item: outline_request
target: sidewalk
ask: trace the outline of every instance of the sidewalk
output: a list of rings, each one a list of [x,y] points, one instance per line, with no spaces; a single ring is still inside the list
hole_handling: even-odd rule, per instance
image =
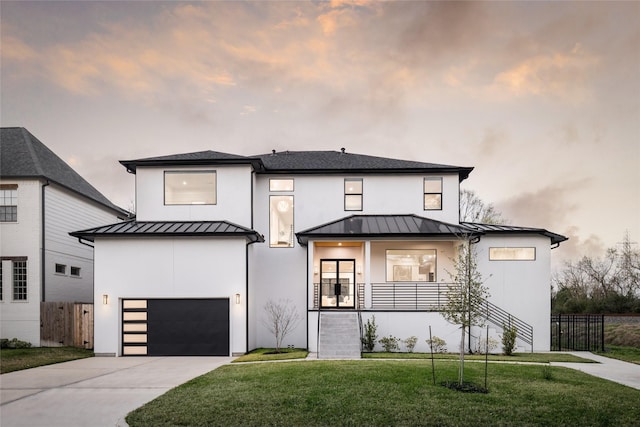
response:
[[[94,357],[29,369],[0,375],[0,425],[4,427],[27,426],[31,427],[82,426],[127,426],[124,418],[128,413],[181,384],[230,362],[234,358],[228,357]]]
[[[569,352],[569,353],[581,358],[593,360],[599,363],[580,363],[552,362],[551,365],[565,367],[577,370],[598,377],[631,387],[640,390],[640,365],[601,356],[588,352]]]

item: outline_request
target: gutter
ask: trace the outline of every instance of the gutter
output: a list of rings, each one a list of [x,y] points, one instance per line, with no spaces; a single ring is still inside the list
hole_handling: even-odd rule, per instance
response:
[[[245,315],[245,352],[249,353],[249,289],[249,246],[255,243],[262,242],[258,239],[256,240],[247,242],[246,246],[245,257],[246,272],[245,275],[246,279],[245,288],[245,304],[246,308]]]
[[[46,224],[45,217],[46,212],[45,207],[45,188],[50,185],[49,180],[45,180],[47,181],[41,186],[41,301],[45,303],[45,292],[46,288],[45,284],[46,280],[46,264],[45,260],[46,256],[46,252],[45,248],[46,242],[45,228]]]

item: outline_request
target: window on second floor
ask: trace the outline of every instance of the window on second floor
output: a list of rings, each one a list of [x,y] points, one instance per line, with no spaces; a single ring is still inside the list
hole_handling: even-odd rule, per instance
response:
[[[424,210],[442,210],[442,177],[429,177],[424,179]]]
[[[290,192],[294,191],[294,179],[269,179],[269,191],[274,192]]]
[[[0,186],[0,222],[17,222],[17,204],[18,194],[17,190],[18,186],[14,184],[4,184]]]
[[[294,246],[294,196],[290,195],[285,195],[281,196],[270,196],[270,247],[274,247],[289,248]]]
[[[165,205],[215,205],[217,202],[216,185],[216,171],[165,171],[164,176],[164,201]]]
[[[535,261],[536,257],[536,247],[491,247],[489,250],[489,259],[492,261]]]
[[[80,267],[76,267],[72,266],[70,268],[70,275],[74,277],[80,277]]]
[[[344,211],[363,211],[363,179],[344,179]]]

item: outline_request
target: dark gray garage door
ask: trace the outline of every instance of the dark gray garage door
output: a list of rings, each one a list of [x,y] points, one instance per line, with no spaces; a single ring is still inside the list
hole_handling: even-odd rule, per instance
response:
[[[229,299],[153,299],[123,300],[123,355],[176,356],[199,356],[206,355],[229,356]]]

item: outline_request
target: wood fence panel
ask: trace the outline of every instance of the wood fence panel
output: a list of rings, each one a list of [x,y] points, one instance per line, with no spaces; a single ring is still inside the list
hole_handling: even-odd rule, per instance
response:
[[[89,349],[93,348],[93,304],[84,304],[69,302],[41,302],[40,306],[41,322],[41,346],[72,346],[85,348]]]

